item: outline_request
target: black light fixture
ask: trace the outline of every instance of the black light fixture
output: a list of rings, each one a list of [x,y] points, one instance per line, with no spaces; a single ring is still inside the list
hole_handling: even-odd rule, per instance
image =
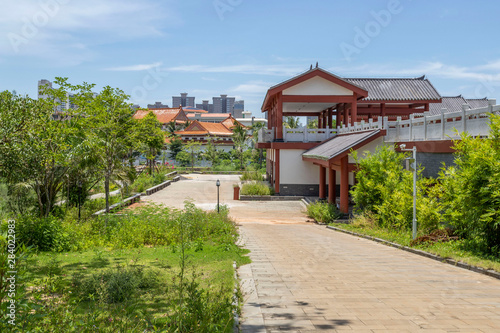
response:
[[[218,179],[216,180],[217,192],[217,212],[220,213],[219,204],[219,196],[220,180]]]
[[[78,186],[78,219],[80,222],[81,214],[81,208],[82,186],[82,182],[79,180],[77,184]]]

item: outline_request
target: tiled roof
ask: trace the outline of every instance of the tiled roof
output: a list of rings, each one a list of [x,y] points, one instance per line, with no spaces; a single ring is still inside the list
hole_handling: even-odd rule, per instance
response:
[[[182,109],[183,108],[166,108],[162,109],[148,109],[150,110],[141,109],[137,110],[133,117],[135,119],[143,119],[150,111],[156,115],[157,119],[160,123],[165,124],[170,122],[174,120],[179,121],[185,121],[189,120]]]
[[[466,99],[468,103],[471,107],[473,109],[487,107],[489,104],[489,102],[487,98],[485,97],[486,98],[478,99]]]
[[[431,115],[437,115],[441,114],[441,109],[445,108],[447,113],[453,112],[457,112],[462,110],[462,105],[464,104],[468,105],[472,109],[487,107],[488,105],[488,98],[478,99],[466,99],[460,95],[458,96],[450,96],[442,97],[442,103],[431,103],[430,106],[429,111]]]
[[[344,78],[344,80],[354,85],[356,85],[368,91],[368,96],[360,101],[371,101],[375,100],[396,101],[419,100],[426,101],[439,100],[441,96],[429,81],[424,76],[417,78]]]
[[[195,135],[205,135],[226,136],[230,136],[234,133],[221,123],[217,123],[201,122],[195,120],[185,129],[181,131],[177,131],[176,134],[184,136]]]
[[[230,129],[231,129],[237,125],[238,123],[241,127],[245,127],[238,121],[230,115],[226,118],[226,119],[221,122],[224,126]]]
[[[374,131],[370,131],[346,135],[340,135],[333,138],[303,153],[302,156],[307,158],[311,158],[328,161],[343,153],[347,151],[366,140],[380,133],[380,130],[376,130]]]
[[[193,107],[187,106],[182,109],[186,112],[191,112],[200,113],[205,114],[203,113],[208,113],[208,111],[201,109]]]

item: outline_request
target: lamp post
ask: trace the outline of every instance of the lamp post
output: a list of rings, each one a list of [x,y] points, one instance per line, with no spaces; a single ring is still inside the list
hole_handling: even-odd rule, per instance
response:
[[[412,151],[413,155],[412,158],[407,158],[410,162],[410,167],[413,171],[413,209],[412,232],[412,238],[416,240],[417,230],[416,206],[417,188],[416,190],[417,176],[417,162],[416,157],[417,149],[415,145],[414,145],[412,149],[405,149],[406,145],[401,143],[400,147],[401,151]]]
[[[219,204],[219,196],[220,180],[218,179],[216,180],[217,192],[217,212],[220,213]]]

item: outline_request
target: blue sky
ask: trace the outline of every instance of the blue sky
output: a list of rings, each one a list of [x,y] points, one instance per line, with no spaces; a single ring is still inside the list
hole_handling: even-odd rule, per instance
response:
[[[500,1],[365,0],[324,1],[204,0],[85,0],[25,0],[2,2],[0,14],[0,90],[15,90],[19,93],[36,97],[37,81],[43,78],[52,80],[57,76],[68,77],[71,83],[94,82],[99,90],[106,85],[120,88],[131,96],[131,102],[145,106],[158,100],[171,106],[171,96],[184,92],[196,97],[196,103],[224,93],[245,100],[245,108],[258,117],[267,88],[307,69],[318,61],[321,67],[344,77],[417,77],[425,74],[443,96],[463,94],[467,98],[500,98],[500,45],[499,28]]]

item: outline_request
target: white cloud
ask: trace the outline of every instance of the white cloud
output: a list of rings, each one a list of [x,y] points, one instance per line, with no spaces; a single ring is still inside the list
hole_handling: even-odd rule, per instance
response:
[[[157,63],[147,64],[142,64],[134,65],[119,67],[108,68],[104,70],[113,71],[141,71],[150,69],[161,66],[162,62],[155,62]]]
[[[0,31],[4,32],[0,39],[0,54],[9,55],[26,55],[65,61],[71,59],[70,61],[89,59],[93,56],[92,50],[93,46],[115,42],[132,40],[139,38],[159,36],[164,34],[163,30],[167,24],[180,24],[179,16],[166,10],[165,4],[152,0],[146,0],[138,2],[133,0],[89,0],[85,1],[63,0],[24,0],[22,1],[4,1],[0,13]]]

